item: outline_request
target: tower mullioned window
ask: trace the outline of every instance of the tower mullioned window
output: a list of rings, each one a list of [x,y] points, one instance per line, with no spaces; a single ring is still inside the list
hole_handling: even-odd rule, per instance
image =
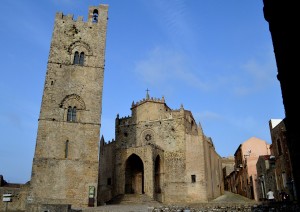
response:
[[[67,121],[70,122],[75,122],[76,120],[76,106],[74,107],[69,106],[68,108],[67,117]]]
[[[73,65],[74,64],[84,65],[84,59],[85,55],[84,52],[81,52],[80,55],[78,51],[76,51],[74,55]]]
[[[73,207],[87,207],[98,206],[98,196],[94,189],[98,187],[99,151],[98,143],[100,136],[103,85],[104,75],[106,33],[108,17],[108,5],[102,4],[88,8],[88,20],[84,21],[82,15],[75,20],[72,14],[66,15],[60,12],[56,13],[52,38],[50,45],[43,96],[41,105],[36,144],[36,149],[32,166],[32,172],[29,191],[32,205],[28,205],[28,211],[33,211],[36,204],[69,204]],[[93,14],[97,12],[97,23],[93,23]]]

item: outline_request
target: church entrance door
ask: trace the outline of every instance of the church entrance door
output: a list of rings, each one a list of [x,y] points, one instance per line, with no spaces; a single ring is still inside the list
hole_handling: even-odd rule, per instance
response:
[[[144,192],[144,168],[143,163],[140,157],[135,154],[133,154],[127,159],[126,163],[125,178],[125,193],[128,194],[143,194]]]

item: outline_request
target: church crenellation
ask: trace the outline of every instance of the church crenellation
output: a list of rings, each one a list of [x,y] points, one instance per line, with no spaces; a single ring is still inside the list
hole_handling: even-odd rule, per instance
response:
[[[191,111],[185,109],[182,104],[179,109],[173,110],[167,104],[164,96],[161,98],[151,97],[147,88],[146,97],[131,104],[131,114],[120,118],[118,113],[115,120],[115,138],[105,143],[104,136],[100,137],[103,87],[105,60],[106,35],[108,16],[108,5],[90,6],[88,12],[88,19],[85,23],[81,17],[74,21],[73,15],[56,14],[45,77],[44,88],[39,117],[35,151],[32,166],[32,173],[29,187],[27,193],[26,212],[46,211],[48,206],[65,204],[77,208],[92,207],[100,205],[120,195],[133,194],[142,194],[154,200],[164,203],[181,202],[185,203],[206,202],[223,194],[222,175],[220,156],[216,153],[211,139],[204,134],[201,124],[197,125]]]

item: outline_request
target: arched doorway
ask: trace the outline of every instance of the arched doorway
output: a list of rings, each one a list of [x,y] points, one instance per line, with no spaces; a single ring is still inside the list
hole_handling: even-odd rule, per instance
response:
[[[125,193],[128,194],[143,194],[144,192],[144,168],[143,163],[139,156],[135,155],[137,154],[133,154],[127,159],[126,163],[125,178]]]
[[[155,193],[160,194],[161,192],[161,166],[160,168],[161,164],[160,157],[158,154],[155,160],[155,184],[154,182],[155,188]]]

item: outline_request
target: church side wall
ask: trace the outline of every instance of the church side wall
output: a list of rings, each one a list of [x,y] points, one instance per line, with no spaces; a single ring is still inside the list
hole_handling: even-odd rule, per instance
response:
[[[206,170],[204,156],[204,149],[203,142],[200,136],[188,135],[186,137],[186,174],[187,194],[187,198],[188,196],[187,202],[207,202],[206,176]]]
[[[160,141],[162,146],[165,151],[165,156],[164,165],[165,169],[164,176],[164,185],[165,201],[166,203],[179,202],[183,202],[189,199],[187,191],[188,190],[186,172],[186,151],[185,147],[186,133],[186,129],[184,115],[183,110],[180,112],[172,112],[168,119],[164,123],[161,133],[163,140]]]
[[[222,179],[222,171],[221,158],[216,152],[213,146],[210,141],[206,137],[204,141],[205,157],[206,164],[207,182],[207,189],[208,201],[212,200],[223,194],[224,190],[224,187]]]
[[[113,197],[113,189],[115,185],[116,180],[119,178],[114,176],[115,164],[115,142],[112,143],[106,144],[100,146],[99,165],[99,171],[98,192],[98,205],[102,205],[105,202],[109,200]]]

